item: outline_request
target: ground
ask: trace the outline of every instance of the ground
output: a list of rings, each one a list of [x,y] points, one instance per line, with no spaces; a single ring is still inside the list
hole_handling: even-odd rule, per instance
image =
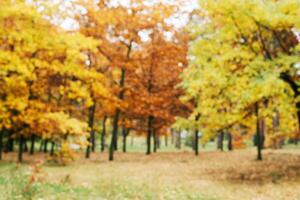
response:
[[[34,174],[40,178],[31,184],[27,184],[32,176],[32,164],[46,157],[42,154],[35,155],[33,159],[26,155],[25,160],[31,160],[31,164],[17,165],[8,161],[2,162],[0,166],[0,193],[4,199],[102,199],[169,199],[238,200],[295,200],[300,199],[300,150],[264,150],[264,162],[255,161],[255,149],[248,150],[238,150],[231,152],[201,152],[199,156],[194,156],[192,152],[161,152],[147,156],[142,153],[116,153],[114,162],[107,161],[107,153],[94,153],[89,161],[81,158],[67,166],[57,166],[45,163],[41,167],[41,171]],[[6,160],[13,156],[7,154]]]

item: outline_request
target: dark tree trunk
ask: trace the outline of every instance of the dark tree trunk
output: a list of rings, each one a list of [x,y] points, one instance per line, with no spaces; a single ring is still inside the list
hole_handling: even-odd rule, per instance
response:
[[[30,155],[33,155],[34,153],[35,140],[35,136],[34,133],[31,137],[31,142],[30,151]]]
[[[194,139],[194,145],[192,144],[193,147],[195,151],[195,155],[198,155],[199,153],[199,130],[197,129],[195,130]],[[197,114],[195,117],[195,122],[197,122],[199,120],[200,116],[200,114]]]
[[[2,160],[2,156],[3,146],[3,138],[4,130],[1,130],[0,133],[0,160]]]
[[[294,97],[297,98],[300,94],[299,85],[297,83],[288,72],[287,72],[280,74],[280,78],[288,84],[294,92]],[[296,106],[295,104],[297,111],[298,125],[298,129],[300,129],[300,102],[298,101],[297,100]]]
[[[12,137],[13,134],[11,130],[9,130],[7,131],[8,135],[8,140],[7,140],[5,152],[13,152],[14,150],[14,139]]]
[[[260,125],[261,131],[260,130],[261,138],[261,148],[264,149],[265,147],[265,136],[267,131],[266,120],[267,119],[263,118],[261,120],[261,127]],[[263,108],[265,108],[265,110],[268,106],[268,101],[267,99],[263,99]]]
[[[24,152],[28,152],[27,140],[28,139],[24,138],[24,143],[23,141],[24,148]]]
[[[90,157],[90,151],[95,152],[95,137],[94,122],[96,106],[96,102],[95,99],[93,99],[94,103],[88,109],[88,125],[90,129],[90,135],[88,139],[88,145],[86,149],[86,153],[85,157],[88,158]],[[88,54],[88,60],[90,61],[89,63],[89,67],[92,67],[94,64],[90,54]],[[92,92],[91,94],[92,98],[94,96]]]
[[[261,148],[264,149],[265,147],[265,138],[266,128],[265,119],[262,119],[261,122],[261,132],[260,130],[261,136]]]
[[[113,122],[113,128],[111,140],[109,152],[109,160],[112,161],[113,161],[114,157],[112,156],[114,156],[115,146],[115,141],[117,140],[118,126],[118,122],[120,113],[120,109],[118,108],[117,107],[115,114]]]
[[[127,150],[126,147],[126,142],[127,136],[125,136],[127,135],[123,136],[123,151],[125,154]]]
[[[118,107],[115,112],[115,114],[113,122],[113,127],[111,140],[109,152],[109,161],[113,161],[114,157],[114,150],[115,150],[117,146],[116,141],[117,143],[118,131],[118,125],[120,114],[120,110]],[[119,99],[122,100],[124,99],[124,92],[123,88],[125,83],[125,72],[126,72],[125,68],[122,68],[121,70],[121,74],[120,85],[121,89],[122,89],[119,94]],[[131,49],[131,45],[130,44],[127,54],[128,59]]]
[[[14,150],[14,139],[13,138],[9,138],[8,141],[8,152],[13,152]]]
[[[223,151],[223,145],[224,137],[224,133],[222,130],[218,135],[217,145],[217,149]]]
[[[191,139],[192,141],[191,142],[192,150],[194,151],[197,149],[195,148],[196,146],[195,142],[196,140],[195,134],[196,136],[195,131],[193,135],[192,133]]]
[[[125,153],[127,149],[126,148],[126,144],[127,140],[126,142],[128,134],[128,128],[127,130],[124,126],[122,129],[123,141],[123,152]]]
[[[150,115],[148,117],[148,121],[147,138],[147,150],[146,155],[152,154],[151,153],[151,134],[152,136],[154,129],[153,131],[154,116]],[[147,88],[149,97],[150,99],[152,95],[153,85],[152,80],[153,82],[153,66],[152,61],[150,64],[148,80],[147,81]],[[154,143],[154,149],[156,149],[155,144],[155,140]],[[153,55],[151,52],[151,57],[153,57]]]
[[[298,83],[297,85],[297,80],[294,80],[292,76],[287,72],[280,74],[280,78],[288,84],[294,92],[294,98],[296,99],[300,94],[300,87]],[[298,127],[298,137],[300,137],[300,107],[300,103],[298,100],[295,105],[297,110]],[[299,138],[298,138],[296,139],[295,140],[295,144],[298,144]]]
[[[115,141],[117,140],[118,128],[118,122],[120,113],[120,109],[118,108],[117,107],[115,114],[113,122],[113,128],[111,140],[109,152],[109,159],[111,162],[114,158],[113,157],[115,149],[115,144],[116,146]]]
[[[148,117],[148,121],[147,136],[147,148],[146,155],[152,154],[151,153],[151,141],[152,127],[153,117],[151,116]]]
[[[53,140],[51,143],[51,150],[50,155],[53,156],[54,156],[55,144],[55,142]]]
[[[195,155],[198,155],[199,153],[199,133],[198,132],[200,131],[196,130],[195,133],[195,137],[194,135],[195,141]]]
[[[91,149],[94,153],[95,148],[95,139],[94,124],[94,120],[96,105],[95,103],[90,107],[89,108],[88,121],[88,125],[90,129],[90,137],[88,139],[88,143],[89,143],[86,149],[86,153],[85,157],[88,158],[90,157],[90,153]]]
[[[257,119],[256,120],[256,132],[257,136],[256,134],[257,144],[257,160],[262,160],[262,141],[260,123],[261,125],[259,115],[259,103],[256,103],[255,106],[255,114]]]
[[[18,162],[22,162],[23,160],[23,149],[24,137],[22,134],[19,138],[19,143],[18,158]]]
[[[44,148],[43,152],[46,153],[48,152],[48,140],[47,138],[44,142]]]
[[[227,133],[228,145],[229,146],[227,146],[229,151],[232,151],[233,149],[232,141],[232,137],[231,133]]]
[[[157,143],[156,131],[153,129],[152,129],[153,143],[153,152],[156,153],[158,144]]]
[[[92,152],[95,152],[96,145],[95,134],[94,124],[95,112],[95,105],[94,108],[93,113],[92,117],[93,115],[92,119],[92,123],[91,128],[92,126],[91,135],[91,146],[92,144],[91,148]]]
[[[101,145],[101,152],[103,152],[105,148],[105,143],[106,129],[106,124],[107,116],[104,116],[103,121],[102,127],[101,142],[100,141]]]
[[[117,132],[114,142],[114,151],[117,151],[118,149],[118,142],[119,136],[119,132]]]

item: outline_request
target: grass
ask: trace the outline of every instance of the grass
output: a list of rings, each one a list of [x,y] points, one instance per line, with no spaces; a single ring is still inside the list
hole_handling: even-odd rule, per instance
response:
[[[179,149],[175,148],[173,143],[172,145],[171,143],[171,139],[169,136],[168,139],[167,146],[165,143],[165,138],[161,138],[161,144],[162,148],[158,150],[160,151],[158,152],[192,152],[192,151],[191,147],[185,145],[186,142],[185,139],[182,139],[181,144],[181,148]],[[145,152],[146,150],[146,142],[144,137],[134,137],[133,142],[131,137],[128,137],[127,151],[130,152]],[[207,152],[216,150],[216,142],[210,142],[205,145],[205,149],[202,145],[199,145],[199,150]],[[121,151],[122,149],[122,140],[120,139],[118,143],[119,143],[119,147]],[[226,145],[226,140],[224,143],[224,148]]]
[[[45,180],[41,181],[37,181],[33,183],[30,183],[30,175],[31,177],[29,166],[24,165],[20,165],[12,163],[3,163],[0,168],[0,195],[1,193],[0,199],[6,200],[41,199],[83,199],[89,195],[90,189],[78,186],[72,186],[67,183],[56,183],[49,181],[49,182]]]
[[[144,153],[143,139],[136,139],[131,149],[129,139],[129,153],[116,153],[114,162],[107,162],[108,153],[93,153],[89,160],[84,159],[81,153],[78,160],[64,167],[46,163],[41,166],[41,170],[35,174],[32,169],[32,164],[41,159],[46,159],[44,154],[40,153],[31,157],[25,153],[24,160],[31,162],[21,165],[10,162],[10,158],[15,158],[15,154],[4,154],[4,161],[0,162],[0,199],[6,200],[23,199],[41,200],[64,199],[84,199],[99,200],[106,199],[110,200],[139,199],[193,200],[252,200],[256,199],[267,200],[295,200],[300,199],[300,150],[294,146],[288,146],[282,150],[265,150],[263,155],[265,160],[261,162],[255,161],[256,150],[252,148],[245,150],[236,150],[232,152],[215,152],[215,143],[207,144],[205,151],[202,147],[199,157],[194,156],[191,150],[186,149],[179,151],[172,147],[162,147],[158,153],[147,156]],[[32,174],[39,179],[29,185]]]
[[[198,199],[209,200],[215,198],[206,198],[197,194],[193,194],[184,188],[168,186],[163,188],[158,188],[156,184],[151,185],[144,182],[127,180],[125,177],[121,177],[107,174],[102,176],[95,164],[81,165],[79,171],[76,166],[58,167],[53,167],[45,166],[44,169],[47,173],[47,177],[41,181],[33,184],[28,188],[29,177],[28,173],[29,170],[27,165],[18,165],[10,163],[6,163],[5,165],[1,164],[0,189],[1,199],[9,200],[28,199],[45,199],[49,200],[56,199],[60,200],[69,199],[121,199],[150,199]]]

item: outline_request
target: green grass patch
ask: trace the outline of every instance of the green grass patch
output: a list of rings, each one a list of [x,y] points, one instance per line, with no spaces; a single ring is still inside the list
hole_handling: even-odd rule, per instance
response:
[[[28,165],[22,165],[10,163],[1,163],[0,168],[1,175],[0,176],[0,189],[1,199],[10,200],[65,200],[100,199],[115,200],[138,199],[148,200],[161,199],[171,200],[179,199],[186,200],[184,199],[194,200],[212,200],[212,198],[204,198],[183,188],[170,187],[160,188],[154,185],[144,183],[140,184],[128,181],[129,180],[122,180],[115,178],[105,180],[100,178],[99,181],[87,186],[78,186],[71,183],[73,182],[64,178],[57,182],[37,181],[30,183],[31,172]]]
[[[30,172],[28,166],[24,165],[10,164],[2,164],[1,167],[0,183],[0,187],[1,199],[12,200],[22,200],[45,199],[49,200],[64,199],[82,199],[90,193],[90,189],[82,187],[74,186],[66,184],[54,183],[43,182],[43,181],[30,182]]]

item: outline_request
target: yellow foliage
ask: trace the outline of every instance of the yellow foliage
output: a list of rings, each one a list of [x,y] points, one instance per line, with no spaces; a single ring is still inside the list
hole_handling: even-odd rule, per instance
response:
[[[297,129],[296,100],[291,87],[282,77],[283,73],[293,78],[297,71],[294,66],[299,60],[299,51],[295,48],[298,43],[293,32],[293,28],[299,28],[300,14],[300,0],[267,1],[253,0],[199,0],[201,17],[205,21],[199,25],[195,22],[191,28],[196,38],[190,46],[190,66],[184,71],[183,80],[180,86],[186,90],[185,100],[194,100],[195,108],[190,118],[191,123],[205,134],[204,138],[214,137],[219,130],[230,128],[234,125],[248,123],[247,127],[254,132],[253,127],[256,123],[254,105],[259,104],[259,119],[264,119],[268,130],[273,126],[272,122],[274,113],[280,113],[280,122],[279,127],[281,134],[287,134]],[[200,119],[195,123],[194,116],[201,114]],[[272,131],[267,131],[267,137],[272,135]],[[267,107],[263,102],[268,101]]]

